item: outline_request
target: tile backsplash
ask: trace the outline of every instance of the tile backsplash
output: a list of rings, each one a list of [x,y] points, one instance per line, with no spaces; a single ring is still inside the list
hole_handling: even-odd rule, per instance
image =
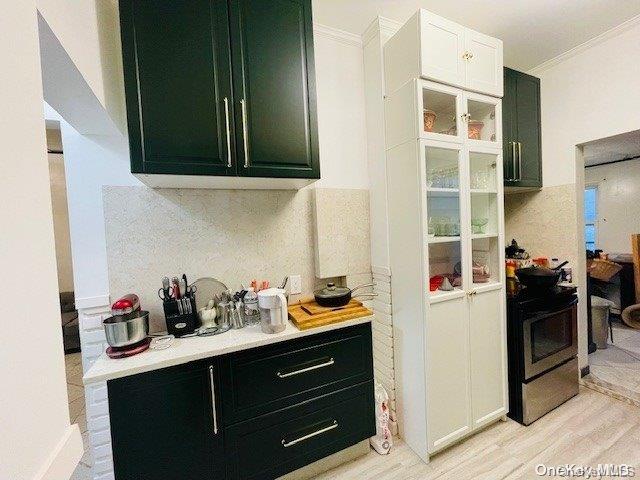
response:
[[[204,276],[217,278],[232,289],[238,289],[241,283],[247,284],[252,278],[269,280],[272,285],[277,284],[287,275],[301,274],[303,294],[311,294],[318,282],[315,272],[314,217],[311,188],[298,191],[280,190],[208,190],[186,189],[152,189],[145,187],[126,187],[104,186],[103,193],[110,292],[112,299],[129,292],[139,293],[142,307],[150,312],[152,331],[165,329],[161,303],[157,296],[163,276],[178,276],[185,272],[191,281]],[[368,202],[353,202],[365,211],[352,211],[348,214],[368,218]],[[338,239],[342,234],[339,228],[333,235]],[[370,265],[358,266],[370,272]]]
[[[534,257],[539,256],[554,257],[571,262],[570,267],[576,267],[578,249],[576,231],[577,208],[575,190],[575,184],[550,187],[546,187],[538,191],[505,195],[505,243],[509,244],[513,238]]]
[[[313,194],[315,249],[315,258],[316,274],[321,277],[337,277],[367,273],[371,271],[370,262],[371,256],[370,243],[369,192],[365,190],[335,189],[314,189]]]

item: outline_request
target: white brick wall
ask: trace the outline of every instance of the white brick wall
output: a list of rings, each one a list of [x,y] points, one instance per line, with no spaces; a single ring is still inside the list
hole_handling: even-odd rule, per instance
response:
[[[93,458],[92,475],[93,480],[114,480],[113,462],[111,442],[107,390],[106,381],[85,386],[87,425],[89,433],[89,443]],[[109,304],[87,308],[79,309],[80,334],[82,353],[83,368],[85,372],[92,366],[94,362],[105,350],[107,346],[102,321],[111,314]]]
[[[391,428],[393,435],[397,434],[395,383],[393,341],[392,297],[391,290],[391,276],[386,269],[372,267],[373,273],[374,291],[379,295],[370,303],[375,314],[375,318],[372,324],[373,340],[374,374],[375,379],[383,385],[389,395],[390,405]]]

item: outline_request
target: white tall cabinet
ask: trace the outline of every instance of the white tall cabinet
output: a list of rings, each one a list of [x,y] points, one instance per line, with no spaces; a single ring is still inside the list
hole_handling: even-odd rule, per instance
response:
[[[505,303],[501,106],[502,82],[502,43],[422,10],[385,44],[385,128],[390,270],[392,274],[394,354],[398,418],[401,437],[424,459],[507,414],[506,320]],[[468,55],[473,48],[473,58],[483,62],[472,67]]]

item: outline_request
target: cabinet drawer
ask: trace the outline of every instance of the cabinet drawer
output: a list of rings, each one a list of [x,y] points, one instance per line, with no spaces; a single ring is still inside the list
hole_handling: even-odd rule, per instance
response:
[[[371,328],[369,323],[304,338],[227,356],[222,367],[225,410],[225,424],[229,424],[292,405],[314,397],[369,380],[373,377]]]
[[[355,444],[373,435],[375,431],[373,379],[364,383],[262,416],[256,419],[239,423],[225,430],[225,440],[227,444],[227,476],[232,479],[255,479],[274,478],[313,462],[319,459]]]

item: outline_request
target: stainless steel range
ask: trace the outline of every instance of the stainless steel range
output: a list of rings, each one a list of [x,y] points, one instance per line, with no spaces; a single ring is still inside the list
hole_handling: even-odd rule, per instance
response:
[[[509,417],[523,424],[528,425],[577,394],[579,383],[579,371],[577,357],[577,304],[578,300],[575,287],[556,287],[552,289],[538,290],[513,285],[507,298],[508,316],[509,386],[510,408]]]

